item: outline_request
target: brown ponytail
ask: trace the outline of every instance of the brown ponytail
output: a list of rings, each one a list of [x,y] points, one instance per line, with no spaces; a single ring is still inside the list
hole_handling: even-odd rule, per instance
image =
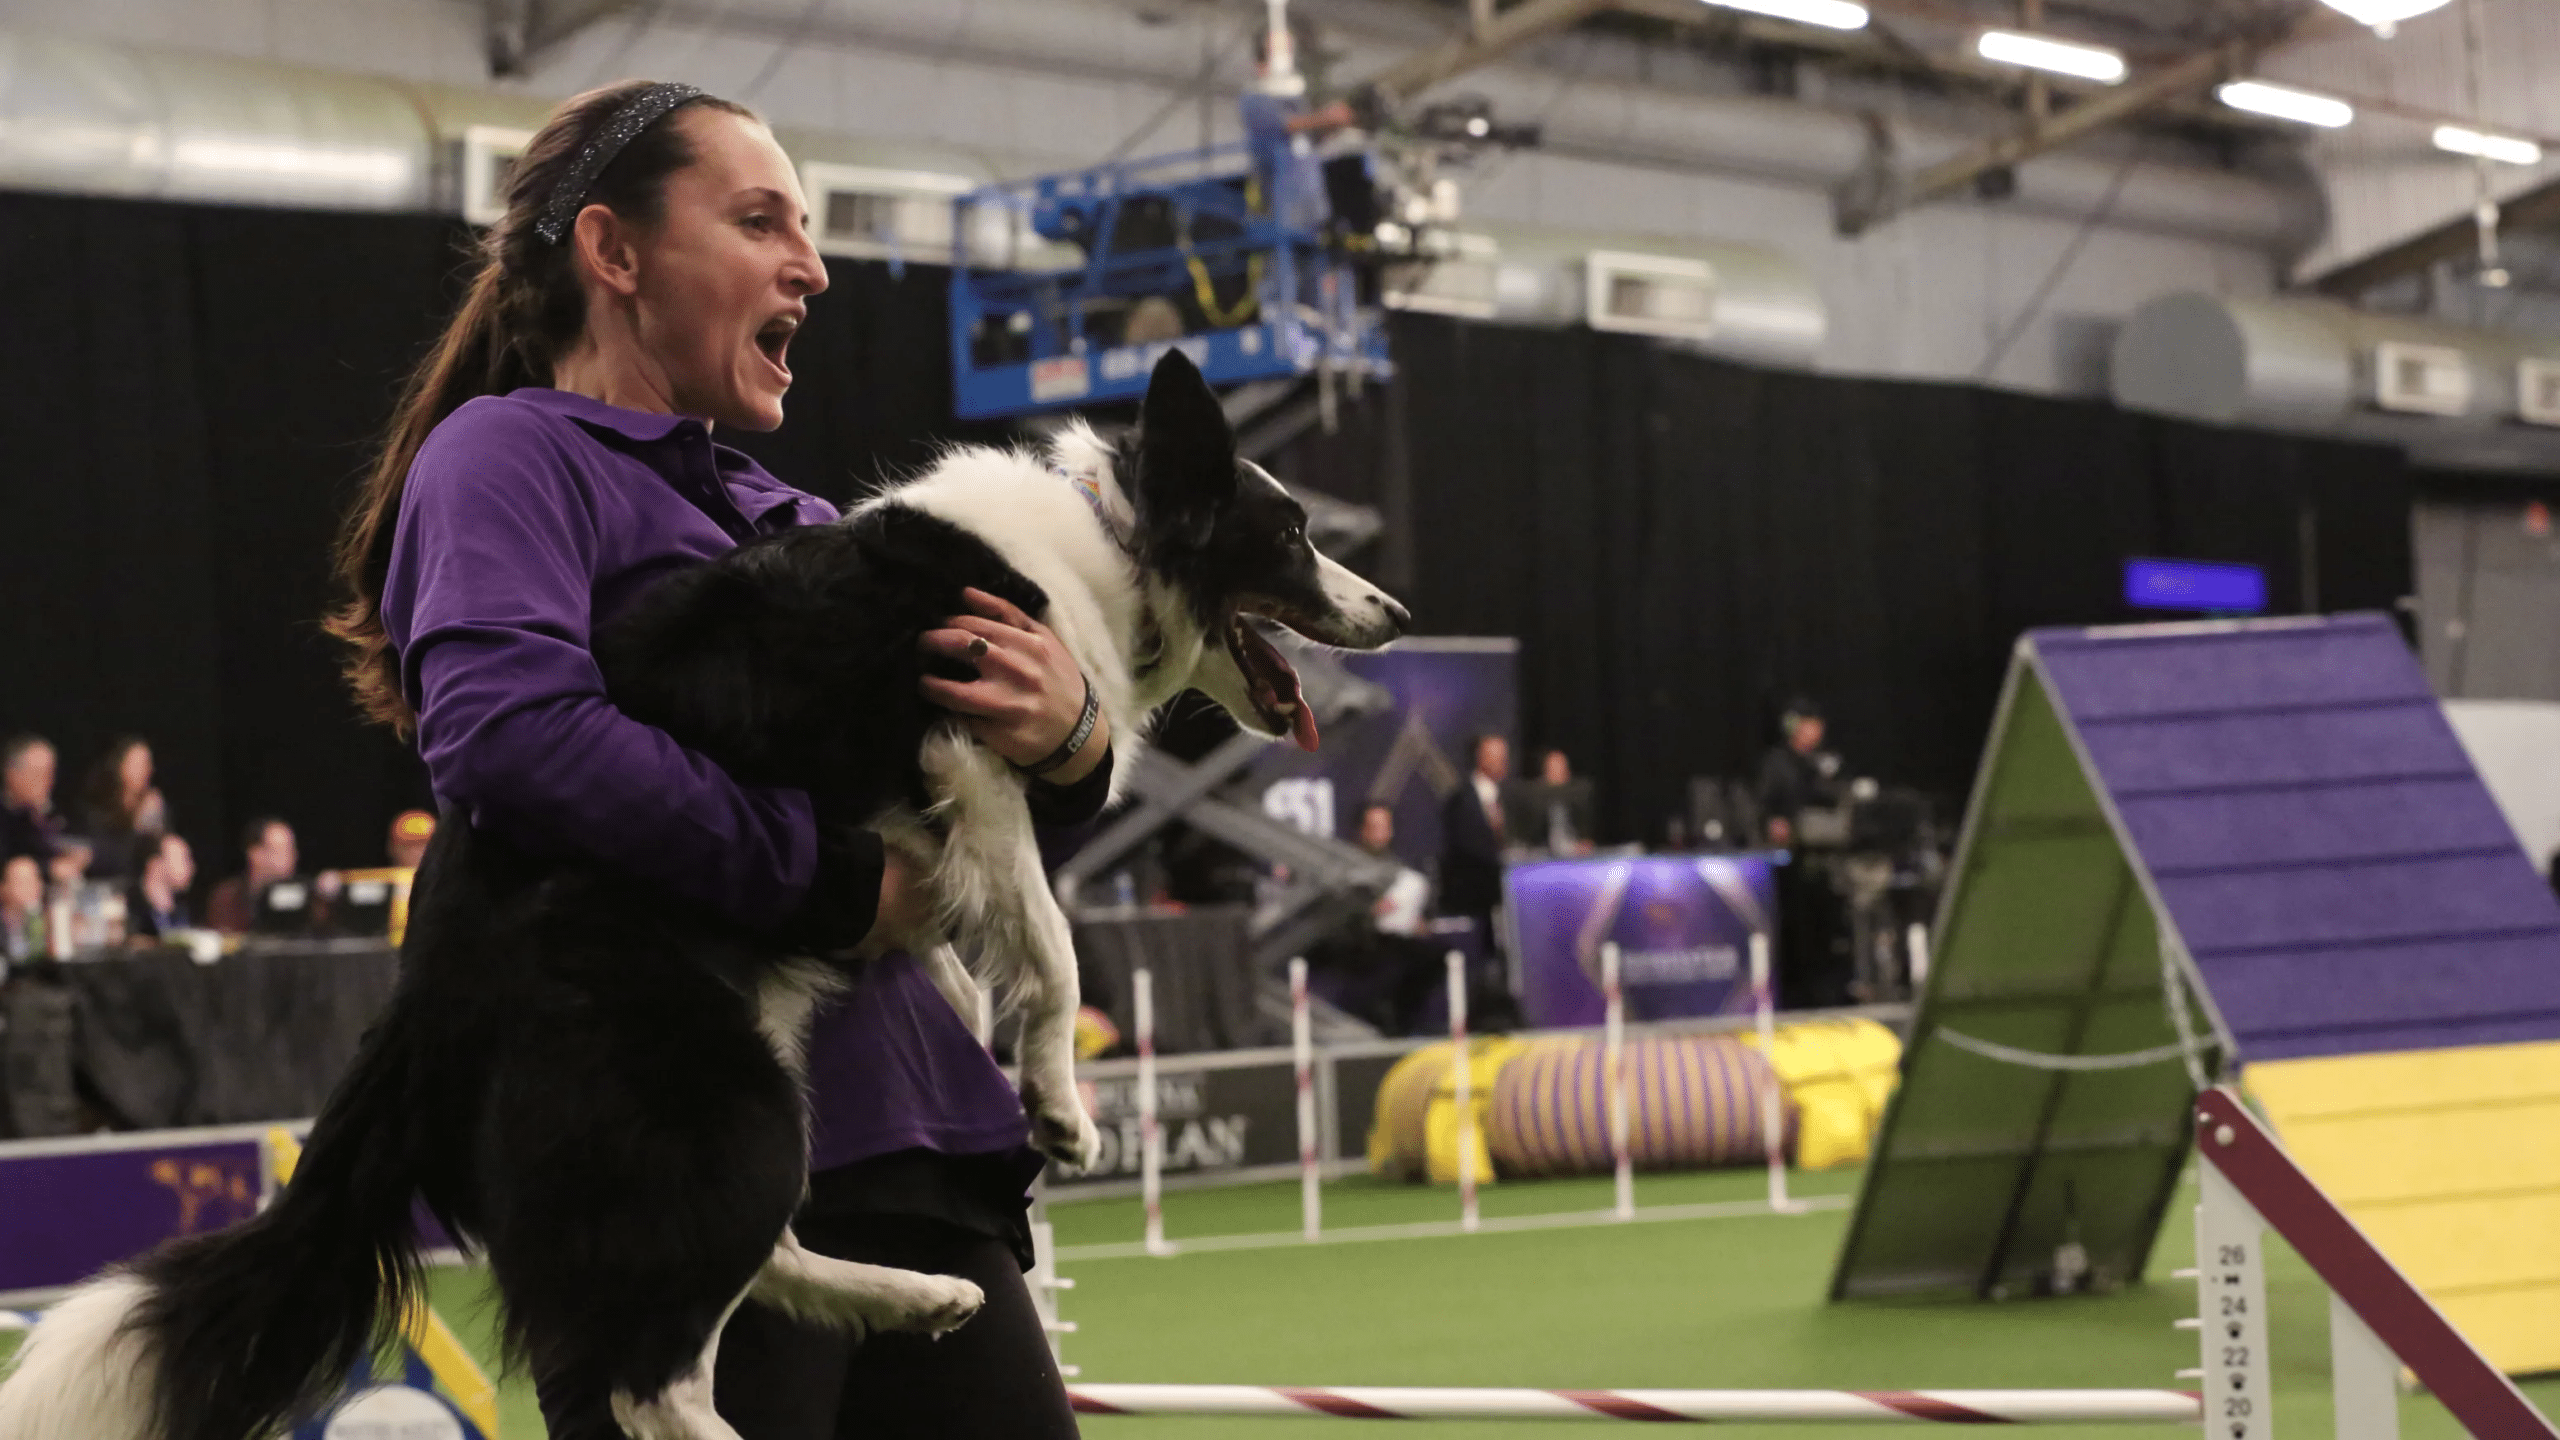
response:
[[[553,191],[585,145],[619,108],[652,82],[627,81],[580,94],[557,109],[511,168],[505,182],[506,213],[475,244],[476,268],[462,304],[432,349],[407,380],[379,451],[339,531],[334,566],[344,599],[324,620],[327,631],[350,647],[343,666],[361,712],[407,738],[416,719],[379,614],[403,490],[419,450],[437,424],[471,398],[551,383],[555,362],[574,347],[584,327],[584,303],[572,243],[546,244],[534,229]],[[693,162],[694,153],[674,115],[635,135],[588,189],[585,203],[606,205],[626,220],[646,226],[660,218],[665,178]],[[754,118],[743,106],[703,95],[684,104]]]

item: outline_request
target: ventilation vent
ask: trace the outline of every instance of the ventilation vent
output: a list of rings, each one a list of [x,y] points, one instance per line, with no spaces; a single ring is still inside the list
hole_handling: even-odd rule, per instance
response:
[[[2443,416],[2459,416],[2468,412],[2471,396],[2470,373],[2463,351],[2450,347],[2384,340],[2373,347],[2374,401],[2382,410]]]
[[[533,131],[473,124],[464,130],[461,142],[461,212],[467,224],[492,225],[505,216],[504,186],[511,169],[531,142]]]
[[[949,263],[954,239],[952,198],[976,187],[964,176],[924,171],[883,169],[812,162],[802,165],[801,176],[811,209],[817,247],[824,253],[851,257],[900,259],[940,264]]]
[[[2518,361],[2518,416],[2526,423],[2547,426],[2560,426],[2560,359],[2529,357]]]
[[[1489,236],[1441,231],[1438,237],[1445,251],[1442,258],[1396,265],[1389,269],[1381,296],[1387,308],[1479,319],[1492,319],[1498,310],[1499,247]]]
[[[1704,261],[1624,252],[1595,251],[1587,255],[1585,301],[1587,323],[1595,329],[1685,339],[1705,339],[1714,332],[1718,285],[1713,268]]]

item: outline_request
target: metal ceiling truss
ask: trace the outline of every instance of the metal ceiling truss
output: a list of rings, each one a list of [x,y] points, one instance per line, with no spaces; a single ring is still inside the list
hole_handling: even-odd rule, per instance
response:
[[[485,56],[493,78],[526,74],[535,56],[605,16],[633,8],[637,0],[483,0]]]

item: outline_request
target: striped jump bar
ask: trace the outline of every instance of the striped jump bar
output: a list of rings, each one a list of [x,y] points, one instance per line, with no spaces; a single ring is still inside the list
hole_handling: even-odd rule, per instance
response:
[[[1373,1419],[1566,1419],[1665,1422],[1903,1422],[1986,1423],[2199,1422],[2203,1411],[2195,1392],[2141,1389],[1877,1391],[1775,1390],[1549,1390],[1500,1388],[1306,1387],[1158,1384],[1087,1384],[1068,1387],[1077,1413],[1105,1415],[1243,1415]]]

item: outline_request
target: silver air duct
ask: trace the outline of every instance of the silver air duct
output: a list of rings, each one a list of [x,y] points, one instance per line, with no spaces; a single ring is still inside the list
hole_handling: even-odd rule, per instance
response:
[[[2236,424],[2404,446],[2420,462],[2466,468],[2560,469],[2560,337],[2531,337],[2356,310],[2328,300],[2224,297],[2184,291],[2145,302],[2122,327],[2115,343],[2111,384],[2119,405],[2214,424]]]
[[[142,198],[367,210],[427,210],[436,203],[437,147],[429,117],[407,87],[385,80],[26,32],[0,31],[0,186]]]

